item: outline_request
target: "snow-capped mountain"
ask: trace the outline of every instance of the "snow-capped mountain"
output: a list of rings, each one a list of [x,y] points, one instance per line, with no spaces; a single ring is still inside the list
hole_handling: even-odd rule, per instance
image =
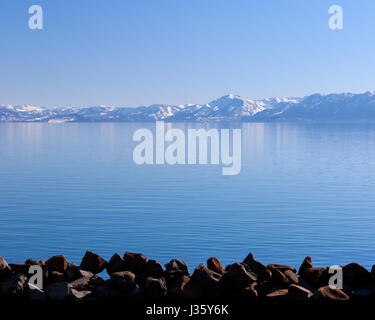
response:
[[[145,107],[129,108],[110,106],[99,106],[75,108],[70,107],[60,108],[56,107],[50,108],[25,105],[21,106],[0,105],[0,122],[139,122],[160,120],[171,121],[244,121],[264,122],[271,121],[336,121],[369,122],[375,121],[375,92],[368,92],[361,94],[344,93],[324,95],[316,94],[300,98],[276,98],[253,100],[230,94],[206,104],[168,105],[155,104]]]

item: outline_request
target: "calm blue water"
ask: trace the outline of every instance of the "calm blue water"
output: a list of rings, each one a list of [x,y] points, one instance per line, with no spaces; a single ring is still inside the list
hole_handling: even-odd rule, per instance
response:
[[[241,173],[237,176],[222,176],[220,166],[138,166],[133,164],[132,153],[136,143],[132,142],[132,132],[141,127],[155,128],[153,124],[9,124],[1,123],[0,128],[0,255],[12,262],[22,262],[30,257],[39,259],[62,253],[78,264],[87,248],[109,258],[114,252],[137,251],[165,263],[174,257],[186,260],[191,268],[212,256],[217,256],[226,264],[241,260],[251,251],[264,263],[284,263],[298,267],[305,255],[311,255],[316,265],[343,264],[356,261],[370,268],[375,261],[375,125],[241,124],[243,136],[243,157]],[[173,124],[173,127],[184,128],[195,125]]]

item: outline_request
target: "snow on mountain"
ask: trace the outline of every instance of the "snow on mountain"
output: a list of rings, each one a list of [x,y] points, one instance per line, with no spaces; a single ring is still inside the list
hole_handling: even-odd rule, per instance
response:
[[[102,105],[98,106],[74,108],[70,107],[58,108],[50,108],[26,105],[20,106],[0,105],[0,122],[48,122],[52,123],[69,122],[136,122],[162,120],[169,121],[255,121],[259,122],[276,121],[375,121],[375,92],[370,91],[362,94],[345,93],[324,95],[315,94],[301,98],[273,98],[253,100],[230,94],[226,95],[206,104],[169,105],[157,104],[133,108],[127,108]]]

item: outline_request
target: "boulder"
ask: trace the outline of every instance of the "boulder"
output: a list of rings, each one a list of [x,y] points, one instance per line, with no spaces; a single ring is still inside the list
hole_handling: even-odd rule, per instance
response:
[[[31,258],[27,259],[25,262],[25,264],[30,265],[40,265],[42,264],[37,261]]]
[[[127,294],[128,293],[134,288],[135,284],[135,276],[132,272],[128,271],[119,271],[121,272],[116,272],[112,274],[109,281],[108,282],[109,286],[115,289]]]
[[[3,276],[0,282],[0,297],[17,297],[21,296],[24,288],[24,284],[25,284],[27,280],[26,276],[20,273],[16,272],[12,272],[6,276]]]
[[[92,293],[92,292],[88,290],[80,291],[79,291],[75,289],[70,289],[69,295],[70,299],[75,301],[76,300],[83,300],[89,297]]]
[[[113,298],[122,297],[125,295],[121,292],[111,287],[107,286],[103,284],[95,288],[95,296],[100,299],[107,298]]]
[[[257,275],[252,272],[246,269],[244,265],[240,263],[234,263],[226,267],[226,271],[220,280],[220,284],[226,289],[241,290],[248,286],[252,283],[257,281]]]
[[[60,282],[64,281],[65,277],[64,278],[64,273],[62,273],[55,271],[53,271],[48,273],[48,282],[51,283]]]
[[[108,262],[106,266],[106,270],[108,274],[109,275],[110,275],[118,271],[123,271],[125,270],[124,265],[124,260],[116,253],[115,253]]]
[[[67,299],[69,295],[69,286],[67,282],[56,282],[58,283],[49,284],[46,288],[45,292],[47,296],[50,300],[62,301]]]
[[[202,298],[204,296],[204,292],[201,287],[201,286],[191,279],[188,280],[188,281],[184,283],[181,289],[181,296],[183,299],[187,299],[189,300]]]
[[[10,268],[14,271],[21,273],[27,276],[28,278],[29,274],[30,265],[26,264],[9,264]]]
[[[293,267],[287,265],[279,264],[269,264],[266,266],[270,269],[274,268],[275,269],[280,270],[278,271],[285,272],[287,270],[289,270],[295,273],[297,273],[297,270]]]
[[[42,301],[46,300],[46,296],[43,290],[40,289],[36,286],[28,282],[26,284],[25,282],[24,288],[27,293],[28,298],[33,301]]]
[[[145,272],[146,267],[147,259],[145,255],[139,253],[125,252],[124,257],[123,255],[124,266],[124,270],[130,271],[136,274],[142,273]]]
[[[320,287],[328,284],[329,276],[327,270],[324,268],[307,268],[302,272],[302,276],[315,288],[319,288]]]
[[[325,286],[320,288],[314,293],[313,298],[314,300],[333,301],[346,301],[350,299],[348,295],[341,290],[335,287],[331,286]]]
[[[266,294],[265,298],[268,300],[275,301],[284,300],[288,298],[288,289],[276,289],[270,292],[271,293]]]
[[[222,275],[211,270],[205,267],[204,264],[201,264],[196,267],[192,276],[192,280],[199,284],[205,292],[211,294],[211,295],[216,294],[219,283],[219,281]]]
[[[244,259],[243,264],[245,264],[250,270],[251,271],[256,274],[259,281],[261,282],[265,280],[269,280],[271,278],[271,274],[269,270],[267,267],[255,259],[253,255],[250,252],[249,255]]]
[[[351,263],[343,267],[342,272],[343,270],[343,284],[348,285],[352,288],[359,288],[370,280],[371,275],[369,271],[359,264],[357,263]]]
[[[161,298],[166,296],[167,294],[167,287],[166,282],[164,278],[158,278],[148,277],[145,282],[144,284],[143,291],[144,296],[148,298]]]
[[[258,296],[258,292],[256,288],[258,283],[254,282],[247,287],[241,290],[241,296],[248,298],[251,300],[257,300]]]
[[[81,269],[92,272],[94,274],[100,273],[101,272],[105,269],[107,261],[101,257],[97,254],[90,251],[87,251],[82,259],[80,266]]]
[[[69,283],[69,288],[72,289],[79,291],[82,291],[88,288],[89,285],[91,280],[91,277],[81,277]]]
[[[182,276],[184,275],[189,276],[189,271],[187,265],[184,261],[177,259],[172,259],[169,263],[165,264],[165,272],[168,274],[178,274]]]
[[[146,269],[145,271],[148,276],[157,277],[162,277],[164,273],[163,267],[162,266],[158,261],[154,260],[150,259],[152,260],[148,260],[146,265]]]
[[[182,298],[182,290],[184,286],[190,279],[191,278],[187,276],[183,276],[181,277],[177,277],[167,283],[168,291],[168,296],[172,297],[173,298]]]
[[[312,261],[310,256],[307,256],[303,261],[299,269],[298,273],[300,276],[303,272],[305,270],[309,268],[313,268],[313,266]]]
[[[0,279],[4,277],[5,276],[9,275],[11,272],[11,268],[3,257],[0,256]]]
[[[283,272],[278,269],[277,269],[270,265],[268,265],[268,267],[271,272],[271,282],[274,287],[286,288],[289,286],[290,282]],[[291,270],[287,269],[285,270],[290,270],[288,271],[292,272]]]
[[[293,284],[291,284],[288,289],[288,297],[294,300],[306,300],[310,299],[313,295],[313,293],[309,290],[301,286]]]
[[[216,257],[212,257],[207,260],[207,268],[217,273],[221,274],[223,273],[223,269],[222,264]]]
[[[293,272],[289,270],[285,270],[284,274],[287,278],[290,284],[293,284],[301,286],[311,291],[314,291],[314,288],[300,275]]]
[[[48,268],[49,271],[55,271],[60,273],[64,273],[67,269],[68,267],[68,263],[64,255],[56,255],[47,260],[45,264]]]

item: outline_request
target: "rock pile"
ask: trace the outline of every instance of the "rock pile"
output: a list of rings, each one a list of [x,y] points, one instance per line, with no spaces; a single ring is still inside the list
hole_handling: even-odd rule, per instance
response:
[[[191,275],[185,262],[174,258],[163,267],[159,262],[147,259],[144,254],[127,252],[122,257],[115,253],[108,262],[97,254],[87,250],[79,266],[70,262],[62,255],[53,256],[47,260],[36,261],[30,258],[23,264],[8,264],[4,258],[0,257],[0,298],[35,300],[93,300],[109,298],[162,299],[239,298],[243,298],[255,301],[302,301],[345,301],[375,296],[375,266],[370,272],[359,264],[352,263],[342,267],[342,289],[328,285],[331,275],[327,268],[314,267],[310,257],[305,258],[298,271],[291,266],[276,264],[265,265],[257,261],[251,253],[240,263],[233,263],[224,268],[219,260],[215,257],[208,259],[206,264],[199,264]],[[43,288],[38,288],[31,279],[34,273],[29,273],[31,266],[39,266],[42,271]],[[97,275],[105,270],[110,277],[106,280]]]

